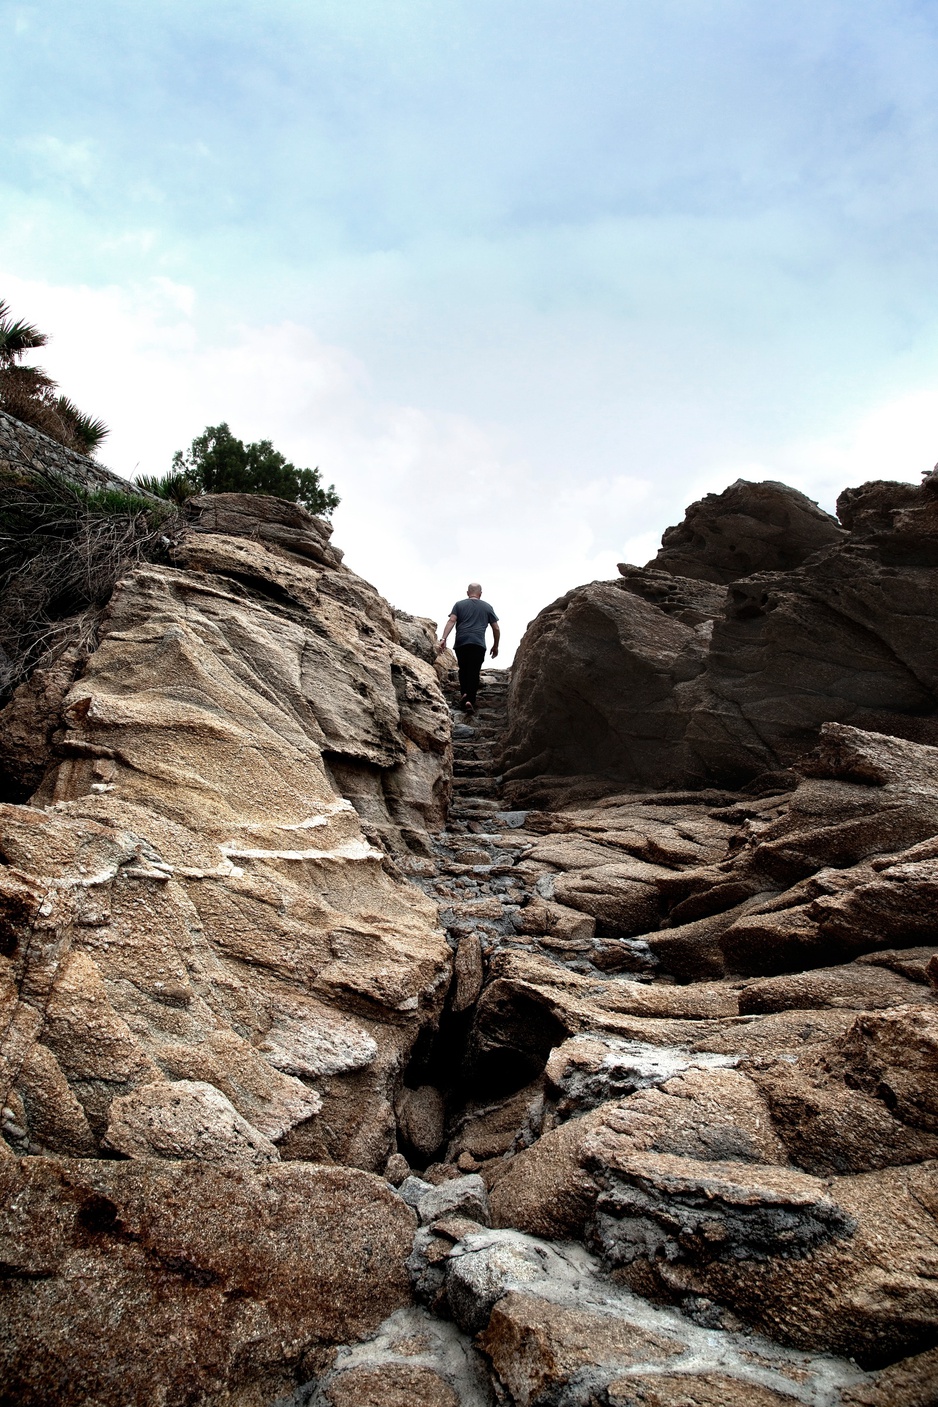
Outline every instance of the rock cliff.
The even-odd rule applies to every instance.
[[[528,629],[515,665],[502,767],[516,797],[550,794],[546,778],[590,777],[649,787],[697,784],[743,785],[761,773],[784,769],[816,741],[821,723],[838,721],[927,743],[938,742],[938,660],[934,648],[938,594],[938,483],[931,474],[922,487],[883,481],[845,492],[838,505],[842,527],[798,493],[781,485],[738,483],[689,507],[684,523],[665,532],[663,549],[645,569],[622,565],[620,580],[579,587],[544,610]]]
[[[340,559],[325,523],[282,501],[233,494],[195,499],[158,554],[121,572],[94,635],[41,661],[0,713],[7,801],[0,805],[0,971],[2,982],[3,1401],[261,1407],[926,1407],[938,1401],[938,936],[938,747],[934,747],[934,490],[878,483],[842,495],[839,524],[783,485],[737,486],[692,506],[653,564],[571,592],[532,624],[511,677],[487,670],[478,715],[463,716],[428,622],[396,612]]]

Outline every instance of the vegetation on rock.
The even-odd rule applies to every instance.
[[[84,413],[67,397],[57,393],[57,384],[40,368],[24,364],[25,354],[48,344],[48,337],[33,325],[21,319],[13,319],[8,304],[0,298],[0,408],[16,419],[31,425],[76,452],[92,458],[109,431],[104,422]]]
[[[67,644],[93,645],[98,617],[117,581],[132,563],[165,556],[165,545],[176,526],[176,510],[145,495],[106,488],[89,489],[53,471],[36,468],[28,472],[8,469],[0,472],[0,649],[4,654],[1,686],[4,694],[23,680],[41,659],[50,659]]]

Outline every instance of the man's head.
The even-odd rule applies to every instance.
[[[480,584],[474,582],[470,582],[467,588],[467,596],[471,598],[481,598],[482,592],[482,588]]]

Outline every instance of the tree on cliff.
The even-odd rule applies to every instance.
[[[109,432],[104,422],[84,414],[65,396],[56,394],[57,386],[40,368],[23,364],[25,353],[47,345],[48,336],[26,321],[12,318],[8,304],[0,298],[0,408],[14,418],[31,425],[74,451],[91,457]]]
[[[188,452],[177,451],[173,459],[173,472],[162,479],[139,479],[141,485],[166,497],[181,498],[194,491],[211,493],[232,492],[262,493],[301,503],[313,513],[328,516],[340,501],[333,485],[323,487],[318,469],[298,468],[277,451],[269,439],[246,444],[233,435],[227,423],[207,427],[203,434],[194,439]]]

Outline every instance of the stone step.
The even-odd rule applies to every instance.
[[[453,770],[454,777],[467,778],[480,778],[493,776],[490,762],[460,758],[455,758]]]

